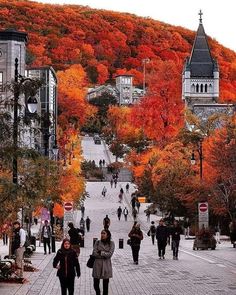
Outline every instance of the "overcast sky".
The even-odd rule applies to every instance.
[[[212,37],[224,46],[236,51],[236,0],[196,0],[198,1],[190,0],[40,0],[39,2],[54,4],[52,3],[63,4],[75,4],[89,6],[92,8],[96,8],[131,13],[141,16],[149,17],[174,25],[178,25],[196,31],[199,21],[199,17],[198,13],[200,9],[203,11],[203,22],[206,34]]]

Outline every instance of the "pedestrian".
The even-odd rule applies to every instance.
[[[136,201],[135,205],[136,205],[138,213],[139,213],[140,205],[141,205],[139,199],[137,197]]]
[[[147,209],[146,212],[147,222],[150,222],[150,215],[151,213],[149,209]]]
[[[137,210],[134,208],[133,207],[132,213],[134,221],[136,221],[137,215]]]
[[[151,236],[152,244],[154,245],[155,238],[156,232],[156,227],[154,221],[153,222],[152,220],[151,225],[148,232],[148,236]]]
[[[128,211],[129,210],[125,207],[123,211],[124,217],[125,217],[125,221],[127,221]]]
[[[105,160],[103,158],[102,162],[102,165],[105,166]]]
[[[162,219],[160,219],[159,224],[156,229],[156,240],[157,238],[158,251],[159,259],[165,259],[165,250],[167,243],[168,238],[169,236],[168,229],[164,224],[164,220]]]
[[[47,245],[48,247],[48,251],[50,255],[51,251],[51,247],[50,243],[52,234],[52,230],[50,224],[49,226],[48,220],[45,220],[44,224],[42,228],[41,234],[41,238],[43,242],[44,248],[44,255],[48,254],[47,253]]]
[[[118,202],[121,203],[122,202],[123,196],[120,192],[118,196],[119,200]]]
[[[215,225],[215,238],[217,243],[220,244],[221,243],[220,240],[220,230],[219,223],[216,227]]]
[[[117,182],[118,182],[117,178],[114,179],[114,183],[115,189],[117,186]]]
[[[123,197],[124,191],[122,187],[121,186],[120,193],[120,195],[121,193]]]
[[[110,218],[108,216],[107,214],[103,221],[103,225],[105,230],[109,230],[108,229],[110,225]]]
[[[68,226],[70,228],[68,232],[68,233],[70,237],[70,241],[71,247],[76,253],[78,257],[80,253],[81,234],[80,236],[79,231],[77,228],[75,228],[73,223],[69,221]]]
[[[96,295],[100,295],[101,294],[100,287],[100,279],[104,280],[103,281],[103,295],[108,295],[109,285],[109,279],[112,278],[112,267],[111,258],[114,252],[115,246],[114,242],[112,241],[111,240],[111,234],[109,230],[105,229],[104,228],[101,232],[101,239],[96,241],[94,245],[93,252],[92,254],[95,258],[94,266],[93,267],[92,276],[94,280],[94,287],[96,294]]]
[[[74,293],[74,286],[75,276],[80,277],[80,267],[78,259],[76,252],[72,249],[70,241],[68,239],[64,239],[62,243],[61,248],[57,251],[56,255],[53,260],[53,267],[57,269],[57,275],[59,278],[60,283],[61,287],[61,295],[66,295],[68,290],[69,295],[73,295]]]
[[[234,244],[236,240],[236,221],[235,219],[231,221],[229,225],[230,237],[231,242],[234,246]]]
[[[100,158],[99,162],[99,166],[101,169],[102,165],[102,160]]]
[[[83,218],[81,218],[80,221],[80,230],[83,231],[83,235],[84,235],[85,229],[85,222]]]
[[[114,181],[112,177],[110,181],[111,189],[113,186]]]
[[[184,231],[185,239],[188,238],[189,238],[190,226],[189,218],[187,218],[189,217],[185,218],[183,226],[184,226]]]
[[[105,186],[104,185],[102,192],[102,196],[105,197],[106,195],[107,190]]]
[[[86,220],[85,220],[87,233],[88,232],[90,231],[90,227],[91,221],[89,217],[87,216]]]
[[[170,230],[170,234],[172,238],[172,242],[173,258],[174,260],[178,260],[178,252],[180,240],[180,236],[182,233],[182,228],[180,226],[178,221],[174,219],[173,226]]]
[[[34,217],[34,222],[36,226],[38,223],[38,218],[36,217]]]
[[[85,211],[85,207],[83,203],[80,208],[81,212],[81,217],[84,218]]]
[[[118,209],[117,210],[117,214],[119,222],[121,217],[122,211],[122,209],[120,205]]]
[[[24,252],[25,250],[26,234],[25,230],[21,228],[20,223],[19,221],[15,221],[13,224],[13,228],[12,245],[12,253],[16,256],[15,260],[17,268],[16,273],[19,278],[23,278],[24,263],[23,258]]]
[[[2,232],[3,245],[8,245],[8,235],[9,225],[8,223],[4,223],[2,227],[1,233]]]
[[[133,259],[134,264],[138,264],[139,259],[139,255],[141,240],[143,240],[143,234],[140,228],[140,224],[136,223],[132,228],[129,234],[127,235],[130,237],[131,241],[131,247]]]
[[[132,209],[134,209],[136,204],[136,197],[134,194],[131,200]]]
[[[126,193],[129,193],[129,183],[127,183],[126,186]]]

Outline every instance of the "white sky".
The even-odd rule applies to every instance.
[[[236,0],[196,0],[198,1],[190,0],[113,0],[36,0],[39,2],[54,4],[54,3],[61,4],[75,4],[87,6],[94,8],[110,10],[133,13],[139,16],[145,16],[174,25],[181,26],[196,31],[198,26],[199,20],[198,13],[200,9],[203,11],[203,24],[207,35],[215,39],[224,46],[236,51]]]

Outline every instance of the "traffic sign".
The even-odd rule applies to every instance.
[[[64,202],[64,207],[65,211],[71,211],[73,208],[73,204],[70,202],[66,202],[65,204]]]
[[[202,212],[206,212],[208,209],[208,204],[206,203],[200,203],[199,206],[199,211]]]

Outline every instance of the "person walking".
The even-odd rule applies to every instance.
[[[47,253],[47,245],[48,247],[49,255],[51,252],[51,247],[50,242],[52,234],[52,230],[50,224],[49,226],[48,220],[45,220],[43,227],[42,226],[41,239],[43,240],[44,250],[44,255],[48,254]]]
[[[126,221],[127,221],[128,211],[129,210],[125,207],[123,211],[124,216],[125,220]]]
[[[82,204],[80,209],[81,211],[81,217],[84,218],[85,211],[85,207],[84,204]]]
[[[165,259],[165,249],[167,244],[167,240],[169,236],[168,229],[164,224],[164,220],[162,219],[160,219],[159,224],[156,229],[156,236],[158,248],[158,251],[159,259]]]
[[[170,234],[172,238],[172,242],[173,258],[174,260],[178,260],[178,252],[180,240],[180,236],[182,233],[182,229],[179,224],[177,220],[174,220],[173,225],[173,226],[170,230]]]
[[[117,210],[117,214],[119,222],[121,217],[122,211],[122,209],[120,205],[118,209]]]
[[[187,238],[188,240],[189,236],[190,226],[189,218],[188,217],[184,219],[184,225],[183,223],[184,229],[185,240]]]
[[[1,233],[2,232],[3,245],[8,245],[8,235],[9,225],[8,223],[4,223],[2,227]]]
[[[80,271],[80,267],[78,259],[76,252],[72,249],[70,241],[68,239],[64,239],[62,243],[61,248],[57,251],[56,255],[53,260],[53,267],[57,269],[57,275],[59,278],[60,283],[61,287],[61,295],[66,295],[68,289],[69,295],[73,295],[74,293],[74,287],[75,275],[79,278],[81,274]]]
[[[139,213],[140,205],[141,205],[139,199],[137,197],[136,201],[135,205],[136,205],[138,213]]]
[[[105,186],[104,185],[102,192],[102,196],[105,197],[106,195],[107,190]]]
[[[126,193],[129,193],[129,183],[127,183],[126,186]]]
[[[104,158],[102,161],[102,165],[105,166],[105,162],[106,163]]]
[[[83,233],[84,236],[85,230],[85,222],[83,218],[81,218],[80,221],[80,229]]]
[[[150,215],[151,213],[149,209],[146,209],[146,212],[147,222],[150,222]]]
[[[79,230],[76,228],[75,228],[73,223],[69,221],[68,226],[70,228],[68,232],[68,233],[70,237],[70,241],[71,247],[76,253],[79,257],[80,251],[81,235],[79,234]]]
[[[12,253],[16,256],[15,260],[17,268],[16,273],[19,278],[23,278],[24,263],[23,258],[24,252],[25,250],[26,234],[25,230],[21,228],[20,223],[19,221],[15,221],[13,224],[13,228],[12,245]]]
[[[85,220],[87,233],[88,232],[90,231],[90,227],[91,221],[89,217],[87,216],[86,220]]]
[[[116,178],[114,179],[114,183],[115,189],[117,186],[118,179]]]
[[[114,181],[112,177],[110,181],[111,189],[113,186]]]
[[[136,221],[137,217],[137,212],[136,208],[133,208],[132,213],[134,221]]]
[[[134,209],[136,204],[136,197],[134,194],[131,200],[131,204],[133,210]]]
[[[216,227],[215,225],[215,238],[217,243],[220,244],[221,244],[220,239],[220,228],[219,223]]]
[[[138,264],[139,258],[139,254],[141,242],[142,239],[143,241],[143,234],[140,228],[140,224],[136,223],[137,224],[134,224],[129,234],[127,235],[130,237],[131,241],[131,247],[133,259],[134,264]]]
[[[103,225],[105,230],[109,230],[108,229],[110,225],[110,218],[108,216],[107,214],[103,221]]]
[[[108,295],[109,285],[109,279],[112,278],[112,267],[111,258],[114,252],[115,246],[114,242],[112,241],[111,240],[111,234],[109,230],[105,229],[104,228],[101,232],[101,239],[95,242],[92,254],[95,258],[94,266],[93,267],[92,276],[94,280],[94,289],[96,293],[96,295],[100,295],[101,294],[100,287],[100,279],[104,280],[103,281],[103,295]]]
[[[155,238],[156,232],[156,227],[154,221],[152,221],[151,224],[150,228],[148,232],[148,236],[151,236],[152,244],[154,245]]]
[[[121,203],[123,199],[123,194],[121,193],[120,192],[118,196],[119,200],[118,202]]]
[[[120,193],[123,197],[124,191],[122,187],[121,186],[120,191]]]

